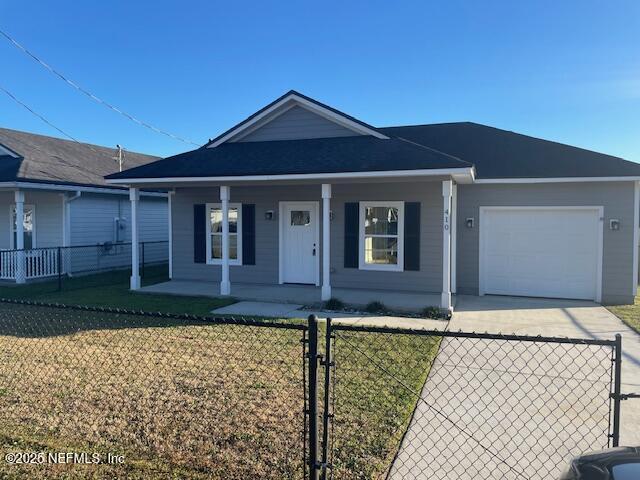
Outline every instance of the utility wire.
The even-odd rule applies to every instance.
[[[45,123],[60,133],[74,142],[84,146],[88,148],[98,155],[101,155],[114,161],[114,157],[109,156],[105,153],[97,150],[93,148],[90,144],[80,141],[57,126],[50,121],[45,117],[34,110],[29,106],[20,100],[14,95],[9,91],[0,84],[0,91],[1,91],[18,104]]]
[[[5,89],[1,84],[0,89],[3,92],[14,101],[24,108],[37,117],[42,121],[48,125],[53,128],[66,137],[77,143],[82,143],[77,139],[55,125],[46,118],[32,109],[31,107],[24,103],[15,96],[9,91]]]
[[[156,127],[148,123],[143,121],[95,95],[77,84],[55,69],[18,42],[7,33],[0,29],[0,34],[6,38],[13,45],[38,63],[50,72],[61,79],[70,86],[82,93],[94,101],[127,118],[137,124],[153,131],[179,141],[200,147],[200,145],[194,142]]]

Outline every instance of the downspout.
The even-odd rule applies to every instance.
[[[77,191],[71,196],[63,195],[63,247],[68,247],[71,243],[71,208],[70,203],[75,200],[81,197],[82,193],[81,191]]]

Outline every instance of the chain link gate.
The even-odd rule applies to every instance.
[[[367,478],[406,479],[493,478],[540,479],[557,477],[571,457],[589,451],[619,445],[620,401],[634,396],[620,393],[621,339],[603,340],[443,331],[413,330],[334,324],[328,318],[325,326],[310,316],[308,366],[310,405],[307,411],[309,426],[308,478],[312,480]]]

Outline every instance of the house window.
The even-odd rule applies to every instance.
[[[24,249],[29,249],[36,248],[35,241],[35,209],[33,205],[24,205],[23,225],[24,233]],[[16,232],[17,228],[16,217],[16,209],[15,205],[12,205],[11,210],[11,248],[13,249],[17,248],[17,236]]]
[[[402,271],[404,267],[403,251],[404,243],[404,202],[360,202],[360,258],[359,265],[360,269],[398,271]]]
[[[214,264],[222,264],[222,209],[221,204],[207,204],[208,219],[207,226],[207,263]],[[229,204],[229,265],[242,265],[242,220],[241,215],[242,209],[240,204]]]

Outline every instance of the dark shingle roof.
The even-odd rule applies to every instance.
[[[608,155],[470,122],[376,128],[378,132],[390,136],[389,140],[366,136],[277,141],[224,143],[214,148],[202,148],[109,176],[110,179],[222,176],[269,175],[328,173],[453,168],[476,167],[476,178],[540,178],[640,176],[640,164]]]
[[[475,165],[477,178],[536,178],[640,176],[640,164],[632,162],[616,157],[555,142],[532,137],[471,122],[436,124],[379,128],[378,130],[390,136],[405,138],[450,154]]]
[[[107,186],[103,176],[116,172],[118,167],[114,159],[116,153],[115,149],[80,143],[47,136],[0,128],[0,144],[16,153],[19,158],[8,155],[0,155],[0,182],[15,181],[31,181],[49,183],[60,183],[78,185]],[[125,168],[151,163],[159,157],[125,151]]]
[[[107,179],[225,176],[269,175],[358,172],[396,170],[438,169],[443,168],[470,168],[470,164],[454,157],[408,141],[397,139],[379,139],[369,136],[346,137],[237,143],[226,143],[214,148],[202,148],[160,160],[154,163],[111,175]]]

